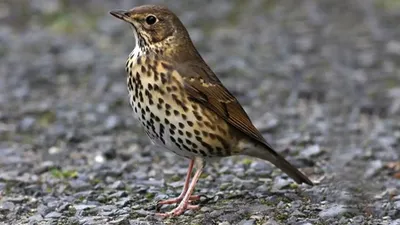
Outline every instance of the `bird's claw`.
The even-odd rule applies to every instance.
[[[164,205],[179,203],[182,201],[183,197],[179,198],[178,196],[177,198],[173,198],[164,200],[160,200],[156,205],[156,211],[158,212],[163,204]],[[191,195],[189,199],[189,203],[194,203],[192,202],[199,201],[201,197],[202,196],[197,195]],[[190,207],[194,205],[192,205],[187,206]]]
[[[176,208],[169,212],[165,213],[156,213],[156,216],[159,216],[164,218],[168,217],[172,217],[181,215],[182,214],[187,210],[195,210],[199,209],[199,206],[197,205],[185,204],[187,205],[180,205]]]

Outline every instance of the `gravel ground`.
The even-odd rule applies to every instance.
[[[232,157],[208,164],[196,190],[202,197],[200,211],[189,212],[178,218],[161,220],[153,216],[157,200],[178,195],[182,187],[188,161],[163,150],[149,145],[149,141],[132,116],[125,85],[124,62],[134,45],[130,27],[108,15],[108,10],[129,8],[146,3],[142,1],[70,0],[1,0],[0,5],[0,223],[9,224],[218,224],[265,225],[288,224],[298,225],[325,224],[400,224],[400,32],[398,24],[400,17],[400,0],[335,0],[193,1],[189,4],[183,1],[170,0],[167,5],[177,13],[187,27],[198,49],[226,86],[236,95],[266,139],[294,164],[302,169],[317,185],[313,187],[294,185],[286,176],[266,162],[245,157]]]

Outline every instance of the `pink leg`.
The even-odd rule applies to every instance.
[[[185,180],[184,186],[182,191],[180,195],[178,197],[160,201],[156,204],[158,205],[171,204],[178,203],[182,200],[186,193],[188,189],[191,175],[191,173],[193,169],[194,161],[196,160],[192,159],[190,162]],[[198,200],[201,198],[198,196],[190,196],[190,200],[195,201],[193,200]]]
[[[184,213],[185,210],[192,209],[197,209],[200,207],[196,205],[191,205],[189,202],[191,195],[193,192],[196,184],[203,170],[204,166],[203,160],[200,158],[196,158],[198,161],[199,159],[198,164],[196,162],[196,172],[191,183],[190,184],[187,191],[179,205],[173,210],[167,213],[163,213],[157,214],[157,215],[165,217],[172,216],[178,216]]]

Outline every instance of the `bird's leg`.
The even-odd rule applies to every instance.
[[[199,158],[195,158],[196,166],[196,171],[192,181],[191,182],[186,193],[183,198],[179,205],[174,209],[171,211],[167,213],[161,213],[157,214],[157,215],[165,217],[172,216],[178,216],[184,213],[185,210],[192,209],[197,209],[200,207],[197,205],[193,205],[189,202],[193,192],[196,184],[198,180],[199,179],[204,167],[204,164],[203,159]]]
[[[184,185],[183,189],[181,193],[178,197],[164,200],[158,202],[157,205],[161,205],[178,203],[183,199],[188,189],[190,180],[191,174],[195,160],[193,159],[192,159],[189,164],[188,170],[186,176]],[[200,196],[190,196],[190,200],[193,201],[199,200],[200,198]]]

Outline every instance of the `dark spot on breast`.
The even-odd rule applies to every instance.
[[[178,130],[178,134],[182,136],[184,135],[183,131],[182,130]]]
[[[182,117],[185,121],[187,118],[186,114],[182,114]]]
[[[140,102],[144,102],[143,96],[142,92],[139,92],[139,98]]]
[[[141,103],[139,101],[138,104],[137,104],[139,109],[141,109]]]
[[[170,71],[173,70],[173,67],[170,65],[166,63],[162,62],[161,61],[161,66],[165,69]]]
[[[131,77],[129,77],[128,80],[128,88],[129,90],[133,90],[134,88],[133,87],[133,83]]]
[[[165,73],[160,73],[161,80],[162,84],[168,83],[167,82],[167,78]]]
[[[154,72],[154,80],[156,83],[159,79],[159,76],[157,72]],[[155,70],[154,69],[154,71],[155,71]]]
[[[202,131],[202,135],[205,137],[209,136],[208,135],[208,132],[204,131]]]
[[[186,143],[190,145],[193,143],[188,139],[185,139]]]
[[[146,113],[144,109],[141,109],[141,112],[144,116]]]
[[[174,91],[178,91],[178,87],[176,86],[172,86],[172,90]]]
[[[192,137],[192,133],[191,133],[188,131],[185,132],[185,133],[187,137],[191,138]]]
[[[216,147],[217,155],[219,156],[223,156],[223,149],[220,147]]]
[[[178,140],[178,142],[182,144],[183,142],[184,141],[180,138],[176,139]]]
[[[169,123],[170,123],[168,119],[166,118],[165,117],[164,122],[167,126]]]
[[[197,136],[195,137],[197,141],[202,142],[202,138],[199,136]]]
[[[156,115],[155,120],[156,122],[160,122],[160,118],[157,116]]]
[[[191,127],[193,127],[194,123],[191,121],[187,121],[187,124]]]
[[[138,57],[137,60],[137,64],[140,65],[141,63],[141,57]]]
[[[160,89],[158,85],[156,84],[154,84],[154,91],[160,91]]]
[[[192,148],[191,150],[188,146],[183,144],[183,148],[187,151],[192,152]]]
[[[141,72],[144,73],[146,72],[146,69],[142,64],[141,68]]]
[[[178,125],[182,130],[184,127],[185,127],[183,123],[179,122]]]
[[[153,98],[149,98],[149,105],[153,105],[154,103],[152,99]]]
[[[217,140],[221,143],[226,150],[228,150],[230,147],[229,143],[224,139],[220,136],[218,135],[216,135]]]
[[[175,116],[179,116],[179,114],[180,114],[178,110],[175,110],[173,111]]]
[[[202,116],[200,116],[200,114],[196,111],[192,112],[194,113],[194,115],[198,121],[202,121]]]
[[[204,157],[207,156],[206,152],[202,150],[199,150],[200,152]]]
[[[171,112],[167,110],[166,109],[165,114],[166,116],[170,116],[171,114]]]
[[[198,148],[197,144],[193,143],[192,142],[192,147],[196,149]]]
[[[211,155],[213,154],[214,150],[212,146],[205,142],[201,142],[202,145],[208,150]]]
[[[165,106],[167,110],[170,110],[171,109],[171,105],[167,103],[166,102]]]
[[[176,143],[176,141],[174,137],[172,136],[170,136],[170,138],[171,142]]]
[[[222,133],[224,136],[228,134],[227,133],[226,130],[221,127],[222,126],[217,126],[218,131]]]
[[[200,135],[200,131],[196,129],[194,131],[195,136],[196,135]]]
[[[161,98],[158,99],[159,104],[163,104],[164,102],[165,101]]]
[[[172,91],[171,87],[167,86],[166,88],[167,92],[171,92]]]
[[[176,128],[176,126],[174,124],[170,124],[170,127],[175,130]]]
[[[175,131],[174,130],[170,128],[169,131],[171,135],[175,135]]]
[[[148,64],[146,65],[150,64],[150,57],[146,57],[145,60],[145,64]],[[147,55],[148,52],[147,48],[145,52],[146,52]]]
[[[160,135],[159,135],[161,140],[163,143],[164,145],[165,143],[165,141],[163,137],[164,135],[165,129],[164,125],[160,123],[159,125]]]
[[[162,109],[162,105],[161,104],[157,104],[157,109],[160,110]]]
[[[216,137],[215,134],[211,133],[209,135],[212,140],[215,140]]]
[[[212,126],[210,122],[206,121],[204,121],[204,125],[209,128],[212,128]]]

